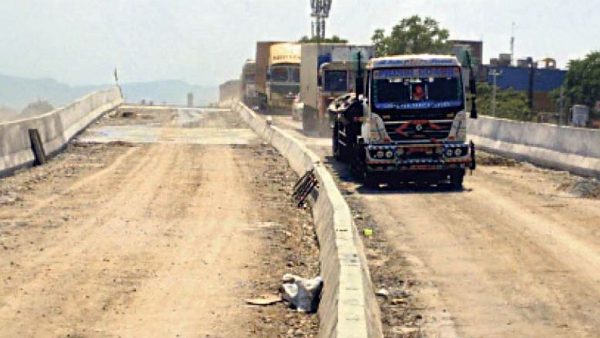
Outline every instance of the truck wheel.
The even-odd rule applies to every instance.
[[[364,157],[363,150],[364,150],[361,144],[353,143],[355,144],[347,144],[347,146],[340,149],[342,152],[342,156],[347,156],[350,166],[351,172],[354,178],[359,182],[363,182],[367,171],[365,162],[363,158]]]
[[[364,182],[365,174],[364,168],[361,162],[356,159],[352,159],[350,165],[350,167],[352,175],[356,181],[360,182]]]
[[[340,161],[345,162],[349,162],[351,159],[350,151],[349,151],[347,146],[343,146],[338,142],[338,150],[340,158]]]
[[[355,155],[357,154],[350,154],[349,157],[350,167],[350,171],[355,180],[361,183],[364,183],[365,179],[367,176],[367,168],[365,164]],[[342,155],[344,154],[342,149]]]
[[[459,191],[463,190],[463,186],[464,176],[465,175],[464,171],[458,171],[452,174],[451,173],[451,178],[450,182],[451,184],[451,188],[456,191]]]
[[[363,185],[367,188],[371,189],[375,189],[379,188],[379,180],[372,174],[365,173],[363,174],[364,178],[363,181]]]

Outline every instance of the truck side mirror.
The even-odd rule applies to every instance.
[[[477,119],[478,117],[477,104],[476,105],[477,97],[477,91],[476,82],[475,78],[471,77],[469,84],[471,95],[471,110],[470,117],[473,119]]]

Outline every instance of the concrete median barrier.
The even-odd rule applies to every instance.
[[[469,136],[480,149],[525,161],[549,168],[569,171],[580,175],[600,177],[600,130],[587,129],[538,123],[516,121],[486,117],[481,117],[476,120],[469,119],[468,124]]]
[[[66,106],[36,117],[2,123],[0,125],[0,176],[4,176],[21,167],[31,165],[34,161],[34,155],[32,151],[29,130],[37,128],[44,148],[48,155],[54,155],[65,147],[69,141],[104,113],[115,108],[123,101],[119,88],[114,87],[109,89],[92,93]]]
[[[313,169],[320,186],[311,196],[316,231],[320,247],[320,255],[321,273],[324,280],[324,287],[320,306],[318,311],[320,322],[319,337],[360,338],[383,337],[380,310],[374,293],[363,245],[349,208],[330,173],[321,163],[320,158],[298,140],[276,127],[271,125],[264,119],[242,104],[237,104],[233,107],[255,132],[280,152],[288,161],[293,170],[301,176],[307,171]]]

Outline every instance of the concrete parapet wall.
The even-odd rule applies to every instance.
[[[600,134],[599,130],[517,121],[487,117],[481,117],[475,120],[468,119],[468,131],[470,136],[480,149],[555,169],[566,170],[582,175],[600,177]]]
[[[18,168],[32,164],[34,160],[28,132],[29,129],[37,129],[39,133],[47,155],[56,154],[74,137],[104,113],[114,108],[123,102],[119,88],[115,87],[107,90],[92,93],[66,106],[36,117],[2,123],[0,125],[0,176],[8,174]]]
[[[320,321],[319,337],[336,338],[360,338],[383,337],[380,311],[374,293],[363,245],[353,219],[349,208],[330,173],[322,164],[318,156],[308,149],[305,145],[282,130],[267,123],[267,121],[242,104],[238,104],[233,107],[258,135],[271,144],[286,158],[295,172],[302,176],[307,171],[313,169],[320,186],[312,196],[315,226],[320,248],[320,257],[321,273],[324,280],[324,288],[318,313]]]

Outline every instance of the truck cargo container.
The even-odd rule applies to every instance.
[[[260,41],[256,43],[255,60],[255,67],[256,73],[255,78],[256,90],[258,98],[260,102],[260,109],[266,109],[267,101],[267,79],[269,66],[269,62],[270,50],[271,46],[275,44],[282,43],[281,41]]]
[[[302,44],[301,53],[300,88],[300,99],[303,104],[303,128],[305,132],[317,131],[321,134],[328,133],[330,120],[326,109],[334,98],[354,90],[357,78],[361,78],[363,74],[356,74],[361,69],[365,69],[366,62],[374,56],[374,48],[370,46],[359,46],[336,43],[322,44]],[[359,58],[361,62],[360,68],[358,62]]]
[[[299,94],[300,76],[300,45],[295,43],[282,43],[271,45],[270,49],[268,75],[267,78],[267,104],[270,110],[283,110],[287,112],[291,107],[293,100]]]
[[[300,46],[296,43],[276,41],[263,41],[257,42],[256,49],[256,75],[255,79],[256,85],[256,90],[259,103],[259,108],[264,111],[268,110],[273,111],[283,109],[287,111],[291,106],[295,96],[298,94],[299,88]]]
[[[245,105],[255,108],[258,104],[258,97],[256,87],[256,62],[253,60],[247,60],[244,64],[242,71],[241,78],[241,98]]]

